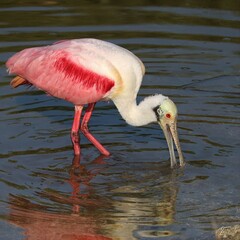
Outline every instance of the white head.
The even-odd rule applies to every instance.
[[[180,166],[184,166],[184,160],[179,141],[177,129],[177,108],[173,101],[168,98],[165,98],[160,105],[154,108],[157,117],[157,121],[161,127],[163,131],[166,138],[169,150],[171,163],[171,167],[174,167],[176,164],[176,160],[174,152],[174,148],[173,141],[174,141],[176,148],[178,152],[180,162]]]

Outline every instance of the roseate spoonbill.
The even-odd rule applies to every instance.
[[[121,47],[105,41],[94,39],[74,39],[60,41],[48,46],[28,48],[21,51],[12,56],[6,63],[9,73],[17,75],[10,83],[14,88],[24,84],[31,84],[53,96],[67,100],[75,105],[75,113],[71,133],[71,137],[73,144],[75,156],[80,154],[79,129],[93,144],[102,154],[107,155],[111,154],[92,136],[88,129],[88,123],[91,117],[96,102],[103,100],[112,100],[116,106],[123,119],[129,124],[135,126],[140,126],[155,122],[159,123],[163,131],[166,138],[170,154],[171,167],[177,164],[175,159],[173,140],[179,155],[180,166],[184,166],[184,161],[177,133],[177,109],[175,104],[167,97],[160,94],[147,97],[137,105],[136,98],[145,72],[145,68],[141,60],[131,52]],[[80,121],[83,105],[88,104],[85,114],[80,125]]]

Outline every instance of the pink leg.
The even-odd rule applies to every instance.
[[[80,155],[80,141],[79,134],[80,120],[83,107],[84,106],[75,106],[75,110],[74,119],[71,132],[71,137],[74,149],[74,154],[76,155]]]
[[[104,155],[109,156],[110,154],[101,144],[101,143],[97,141],[89,131],[88,128],[88,123],[91,117],[92,113],[93,110],[96,103],[92,103],[90,104],[89,104],[85,114],[82,121],[81,126],[81,130],[82,132],[90,142],[92,142],[95,147]]]

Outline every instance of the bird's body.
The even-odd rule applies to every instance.
[[[80,154],[80,147],[78,150],[79,140],[76,134],[80,128],[88,139],[105,155],[109,155],[109,153],[89,132],[87,128],[87,124],[91,116],[95,103],[102,100],[112,100],[127,123],[135,126],[139,126],[158,121],[156,113],[153,109],[157,106],[159,106],[168,98],[160,94],[155,96],[146,97],[138,106],[136,102],[137,94],[139,90],[145,70],[144,66],[140,59],[128,50],[108,42],[95,39],[77,39],[58,42],[52,45],[40,47],[29,48],[21,51],[10,58],[6,64],[10,73],[18,76],[12,80],[11,85],[16,87],[22,84],[31,84],[53,96],[69,101],[75,105],[75,116],[72,131],[72,138],[75,154]],[[81,125],[79,125],[82,109],[85,104],[89,105]]]
[[[64,99],[76,105],[86,104],[99,101],[105,99],[112,99],[118,97],[129,97],[135,100],[138,91],[141,85],[142,77],[144,73],[144,67],[141,61],[134,55],[125,49],[110,43],[94,39],[76,39],[78,40],[61,41],[49,46],[30,48],[24,50],[15,55],[7,62],[7,66],[11,73],[17,74],[28,81],[32,84],[53,96]]]

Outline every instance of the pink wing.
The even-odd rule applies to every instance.
[[[70,41],[62,41],[62,42],[49,46],[32,48],[26,49],[16,54],[7,61],[6,65],[8,68],[10,73],[18,75],[25,79],[37,87],[53,96],[64,99],[76,105],[81,105],[98,101],[104,99],[115,85],[114,79],[103,74],[99,73],[94,70],[98,64],[100,68],[104,61],[104,56],[96,56],[96,61],[94,57],[94,52],[90,52],[80,46],[72,48]],[[91,69],[91,64],[89,64],[89,57],[95,66],[95,68]],[[87,53],[90,57],[86,55]]]

